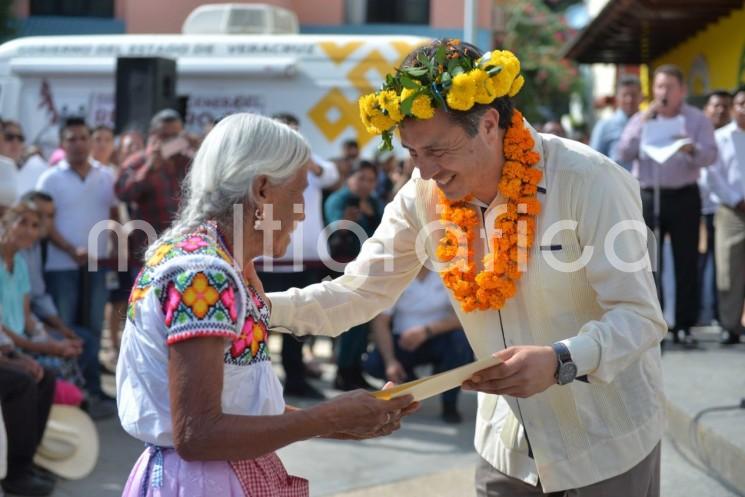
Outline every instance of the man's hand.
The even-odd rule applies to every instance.
[[[694,144],[690,143],[689,144],[683,145],[679,150],[692,156],[694,155],[696,149]]]
[[[8,361],[11,365],[25,372],[34,378],[37,383],[40,382],[44,375],[43,367],[33,359],[25,355],[19,355],[19,356]]]
[[[654,100],[649,105],[646,110],[642,115],[642,121],[646,122],[656,117],[664,106],[660,101]]]
[[[386,365],[385,374],[386,372],[386,377],[390,382],[397,383],[402,383],[406,381],[407,375],[405,370],[399,361],[393,359],[390,363]]]
[[[88,261],[88,253],[86,249],[81,247],[75,248],[73,253],[70,254],[79,266],[83,267],[87,265]]]
[[[343,219],[345,220],[355,222],[359,219],[360,215],[360,208],[355,206],[348,206],[344,208]]]
[[[462,385],[463,389],[479,391],[492,394],[508,395],[513,397],[526,398],[542,392],[556,383],[555,375],[558,363],[556,355],[551,346],[514,346],[494,354],[502,360],[500,364],[476,373]]]
[[[77,346],[76,343],[68,339],[57,340],[53,339],[48,342],[45,353],[55,356],[65,358],[73,358],[79,356],[83,349]]]
[[[413,351],[420,347],[428,338],[427,332],[425,326],[414,326],[402,332],[399,339],[399,344],[401,348],[407,351]]]
[[[308,168],[309,172],[310,172],[317,177],[320,177],[323,173],[323,168],[318,164],[312,160],[309,162],[309,166]]]
[[[165,160],[161,152],[162,141],[155,133],[149,136],[146,154],[149,170],[157,170],[161,167]]]

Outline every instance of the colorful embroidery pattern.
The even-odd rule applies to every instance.
[[[232,284],[225,272],[215,267],[195,272],[178,268],[179,272],[167,278],[165,297],[162,301],[162,307],[168,332],[167,344],[172,344],[187,338],[206,335],[231,337],[235,337],[236,321],[230,319],[230,312],[222,303],[219,296]]]
[[[224,359],[227,364],[246,365],[270,360],[267,344],[268,336],[269,309],[256,292],[246,281],[225,247],[205,230],[200,230],[195,233],[162,244],[149,259],[137,278],[129,298],[128,317],[132,322],[136,322],[137,313],[143,311],[141,302],[152,292],[159,303],[168,332],[166,339],[168,345],[199,336],[222,336],[232,338],[232,342],[226,349]],[[240,309],[245,309],[245,318],[241,327],[238,322]],[[195,260],[194,255],[204,256],[199,260]],[[183,258],[184,264],[179,263],[178,257]],[[175,261],[173,265],[164,266],[171,261]],[[236,280],[235,274],[240,275],[240,280]]]

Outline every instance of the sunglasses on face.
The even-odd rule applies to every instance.
[[[16,140],[20,142],[24,142],[25,140],[25,136],[21,134],[10,133],[6,133],[5,132],[4,137],[6,141],[12,141]]]

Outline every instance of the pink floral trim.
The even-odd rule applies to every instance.
[[[237,305],[234,288],[231,286],[229,286],[221,293],[220,298],[223,304],[227,308],[230,317],[232,321],[236,321],[238,316]]]
[[[173,282],[172,281],[167,284],[167,299],[165,305],[165,320],[166,326],[170,327],[176,310],[181,302],[181,295]]]
[[[235,337],[235,332],[224,330],[201,330],[195,331],[181,332],[173,335],[169,335],[167,339],[167,344],[171,345],[190,339],[200,337],[220,337],[231,338]]]
[[[199,236],[192,236],[190,237],[176,245],[176,246],[185,250],[188,252],[194,252],[204,247],[208,247],[210,245],[204,239]]]

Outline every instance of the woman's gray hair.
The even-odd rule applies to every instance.
[[[231,223],[235,204],[246,203],[252,206],[251,185],[258,176],[265,176],[274,184],[280,184],[291,178],[310,158],[310,148],[307,142],[300,134],[283,124],[263,116],[247,113],[237,113],[224,118],[207,134],[198,151],[183,184],[180,208],[174,223],[146,253],[146,260],[151,257],[160,241],[186,234],[212,220],[222,223]]]

